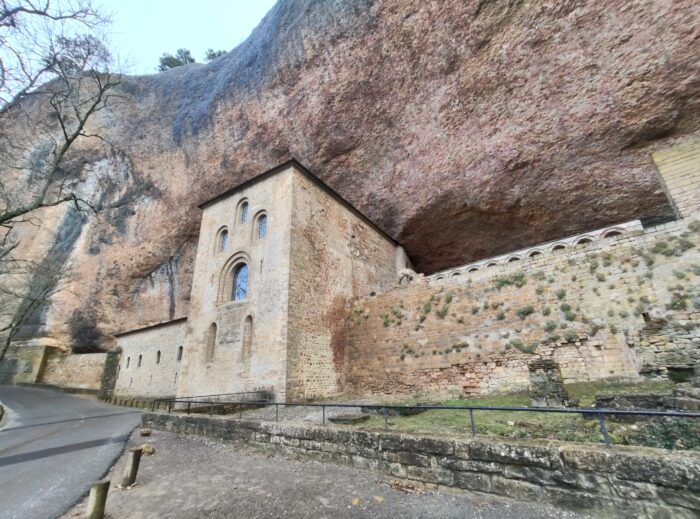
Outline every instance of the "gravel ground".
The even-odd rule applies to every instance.
[[[285,517],[289,519],[306,518],[320,519],[331,518],[481,518],[485,519],[508,518],[528,519],[557,518],[581,518],[586,516],[560,510],[542,503],[527,503],[481,495],[433,492],[413,493],[394,488],[379,475],[371,472],[333,464],[273,457],[244,444],[222,444],[156,431],[149,438],[141,438],[137,430],[130,439],[129,448],[149,442],[155,447],[155,455],[142,458],[136,485],[129,489],[116,488],[123,473],[126,455],[122,456],[108,475],[112,482],[107,502],[107,518],[244,518],[248,519]],[[75,519],[84,517],[86,499],[62,518]]]

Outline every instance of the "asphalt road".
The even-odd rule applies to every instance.
[[[47,519],[57,517],[66,511],[88,491],[91,484],[104,476],[121,453],[130,433],[140,420],[140,412],[78,398],[48,390],[10,386],[0,386],[0,400],[7,411],[0,431],[0,519]]]

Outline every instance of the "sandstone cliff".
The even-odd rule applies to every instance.
[[[48,255],[73,263],[75,284],[34,320],[28,333],[70,347],[97,343],[109,348],[113,332],[186,314],[193,259],[199,224],[198,203],[292,156],[298,159],[403,244],[419,270],[429,272],[526,245],[633,218],[664,219],[671,215],[648,154],[700,129],[700,74],[697,1],[627,1],[411,0],[280,0],[245,43],[208,65],[190,65],[156,75],[125,78],[111,107],[92,121],[93,130],[115,145],[111,148],[95,139],[81,141],[66,165],[66,175],[102,208],[98,217],[83,218],[64,206],[42,212],[45,230],[24,226],[23,254],[40,260]]]

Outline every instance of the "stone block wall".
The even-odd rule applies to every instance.
[[[71,354],[54,350],[47,353],[44,367],[37,382],[64,387],[98,390],[100,389],[107,353],[101,353]]]
[[[226,441],[240,440],[287,455],[299,456],[321,461],[339,462],[361,468],[374,470],[419,486],[460,489],[526,500],[545,501],[559,506],[629,518],[657,517],[694,518],[700,513],[700,454],[693,452],[673,453],[661,450],[623,447],[605,448],[601,446],[568,444],[561,442],[507,442],[482,438],[460,439],[306,426],[278,423],[243,421],[207,416],[183,416],[144,412],[142,419],[143,425],[174,432]]]
[[[661,183],[671,204],[675,211],[678,218],[684,218],[689,216],[700,209],[700,140],[683,143],[670,149],[653,153],[652,157],[660,177]]]
[[[287,396],[289,400],[327,396],[339,392],[342,388],[346,338],[343,320],[347,301],[355,297],[389,289],[396,280],[397,247],[395,243],[323,187],[304,174],[296,173],[294,179],[290,271]]]
[[[640,372],[667,376],[668,370],[689,368],[700,361],[700,223],[695,216],[632,233],[615,235],[593,240],[570,240],[571,245],[470,272],[460,268],[458,274],[448,272],[415,280],[381,295],[357,299],[349,309],[348,326],[347,391],[365,393],[409,393],[423,390],[438,394],[488,393],[495,391],[524,390],[529,387],[528,363],[536,359],[550,359],[559,364],[564,383],[639,377]]]
[[[42,345],[33,345],[16,342],[11,344],[3,359],[0,363],[0,384],[36,383],[39,377],[44,364],[46,347]]]
[[[181,319],[122,334],[117,336],[117,344],[121,352],[113,394],[119,396],[158,397],[171,397],[175,395],[182,359],[178,359],[178,350],[184,343],[187,320]],[[158,363],[158,355],[160,351],[160,360]],[[183,348],[183,359],[185,353]]]

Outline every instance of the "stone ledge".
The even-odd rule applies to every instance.
[[[623,447],[606,448],[589,444],[572,444],[554,441],[546,442],[503,441],[483,438],[455,439],[415,434],[361,431],[275,422],[256,422],[213,416],[188,416],[160,413],[143,413],[143,425],[179,433],[207,437],[225,441],[241,440],[287,455],[301,456],[319,461],[341,463],[376,471],[431,488],[446,487],[529,500],[546,500],[562,507],[615,511],[621,517],[696,517],[700,511],[700,499],[696,496],[700,485],[700,453],[690,451],[670,452],[659,449]]]

